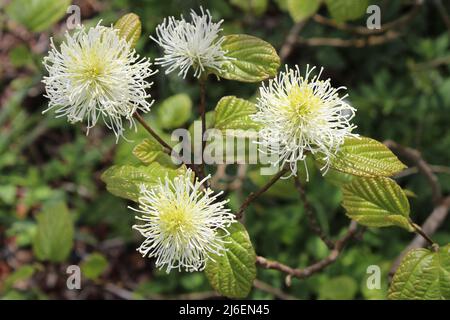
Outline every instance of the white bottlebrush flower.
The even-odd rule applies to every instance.
[[[182,15],[179,21],[172,17],[165,18],[161,24],[157,26],[156,31],[157,38],[149,37],[163,48],[164,56],[156,59],[156,63],[166,68],[166,74],[179,69],[178,75],[182,75],[184,79],[188,71],[192,66],[195,77],[199,77],[207,68],[220,71],[224,62],[230,58],[226,57],[225,52],[221,47],[224,37],[219,35],[222,29],[220,27],[223,20],[213,24],[209,10],[200,9],[202,14],[198,15],[194,10],[191,10],[191,22],[187,22]]]
[[[335,156],[347,136],[357,136],[351,133],[356,126],[351,123],[356,110],[344,101],[347,95],[340,96],[339,92],[346,89],[345,87],[333,88],[329,79],[321,81],[320,77],[323,69],[316,75],[311,75],[315,68],[308,65],[305,76],[301,76],[298,66],[294,69],[289,69],[286,65],[286,71],[279,73],[278,77],[269,81],[268,85],[262,85],[257,104],[257,112],[251,117],[262,125],[258,142],[262,150],[278,155],[278,160],[272,164],[283,166],[289,164],[292,174],[297,175],[297,161],[304,161],[308,152],[314,154],[319,153],[324,157],[325,165],[322,169],[327,169],[331,160]]]
[[[88,29],[82,26],[78,27],[73,34],[66,33],[64,41],[58,51],[52,39],[51,49],[43,62],[49,74],[43,80],[46,90],[46,96],[49,100],[49,107],[44,112],[54,108],[59,116],[67,116],[69,122],[73,123],[86,120],[88,130],[95,125],[101,116],[106,125],[113,130],[117,138],[123,134],[122,117],[130,121],[130,127],[135,125],[132,115],[138,110],[148,112],[153,102],[146,101],[151,96],[145,91],[153,85],[145,80],[154,73],[150,68],[151,64],[146,58],[140,58],[125,39],[121,38],[115,28],[98,25]]]
[[[144,256],[156,257],[156,267],[165,268],[168,273],[172,269],[191,271],[200,271],[204,269],[206,261],[211,253],[223,255],[225,240],[218,233],[219,229],[225,231],[228,226],[235,221],[235,215],[223,206],[229,201],[216,201],[221,193],[216,194],[210,189],[201,189],[202,184],[209,176],[201,181],[196,180],[192,182],[192,172],[189,168],[185,173],[171,180],[167,177],[154,188],[148,189],[144,186],[141,187],[139,201],[139,209],[129,208],[143,214],[135,218],[144,222],[144,224],[133,225],[133,228],[139,231],[146,239],[137,250]]]

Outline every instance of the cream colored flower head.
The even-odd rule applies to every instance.
[[[129,208],[142,214],[135,217],[143,223],[132,227],[137,230],[146,238],[137,250],[144,256],[155,257],[157,268],[165,268],[168,273],[172,269],[185,270],[190,272],[203,270],[211,254],[223,254],[225,250],[223,237],[217,233],[221,229],[227,234],[226,228],[235,221],[235,215],[223,206],[229,201],[217,201],[221,193],[214,194],[212,190],[208,188],[202,190],[202,184],[209,176],[201,181],[196,180],[192,183],[192,172],[189,168],[185,174],[178,176],[172,180],[167,177],[154,188],[148,189],[143,185],[141,189],[138,209]]]
[[[130,127],[134,125],[133,114],[138,110],[145,112],[149,112],[152,102],[146,100],[151,97],[146,90],[152,86],[146,79],[154,73],[150,68],[151,64],[148,59],[140,58],[124,38],[119,37],[118,31],[113,27],[98,26],[89,28],[80,25],[72,34],[66,33],[64,41],[58,50],[52,40],[49,54],[45,57],[43,62],[48,72],[48,76],[44,77],[46,96],[49,100],[48,110],[55,109],[58,116],[67,116],[68,121],[72,123],[86,121],[88,130],[94,126],[97,122],[101,118],[108,127],[113,130],[117,138],[123,135],[123,118],[129,121]]]
[[[278,160],[274,165],[284,166],[289,165],[293,175],[297,175],[297,162],[305,161],[307,153],[320,154],[326,162],[322,169],[327,169],[330,162],[336,154],[347,136],[356,136],[350,132],[356,127],[351,122],[356,110],[344,101],[347,96],[339,93],[345,90],[345,87],[335,88],[331,86],[330,79],[322,80],[320,78],[323,68],[318,74],[314,74],[315,68],[307,66],[305,75],[303,77],[297,65],[294,69],[289,69],[286,65],[286,70],[260,88],[260,96],[257,103],[257,113],[251,117],[263,126],[257,142],[263,151],[278,154]]]
[[[153,40],[163,49],[163,57],[156,59],[156,64],[160,65],[166,68],[166,74],[179,69],[178,75],[185,77],[191,67],[194,71],[194,76],[198,77],[208,69],[212,69],[220,71],[224,62],[229,59],[225,54],[226,52],[220,47],[225,38],[220,36],[222,20],[216,23],[213,22],[209,11],[200,8],[201,13],[199,16],[193,9],[191,12],[191,20],[189,23],[182,17],[178,20],[173,17],[165,18],[161,24],[156,27],[156,38],[150,37]]]

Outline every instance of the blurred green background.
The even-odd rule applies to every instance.
[[[100,179],[101,173],[112,164],[138,163],[130,152],[147,134],[143,131],[127,131],[126,137],[133,142],[121,140],[117,145],[113,135],[106,128],[96,126],[87,137],[84,125],[70,125],[50,112],[42,115],[47,105],[41,80],[45,72],[41,62],[48,49],[50,36],[59,44],[65,30],[66,10],[71,1],[49,0],[2,0],[0,18],[0,296],[6,299],[99,299],[206,298],[215,297],[203,273],[171,273],[155,270],[151,260],[141,258],[135,249],[143,239],[131,230],[135,216],[126,206],[131,204],[108,193]],[[303,69],[308,64],[325,67],[324,77],[331,77],[333,86],[347,86],[349,95],[348,100],[358,111],[355,119],[358,133],[382,141],[389,139],[418,150],[430,164],[439,166],[438,175],[444,194],[450,192],[450,136],[448,127],[450,120],[450,27],[448,17],[450,5],[449,1],[426,1],[407,22],[393,29],[394,37],[372,46],[373,36],[382,36],[386,33],[367,36],[325,25],[313,17],[304,22],[288,55],[283,52],[283,62],[290,65],[298,64]],[[136,49],[140,54],[154,59],[161,54],[158,47],[148,38],[166,15],[187,16],[191,8],[208,7],[215,20],[224,19],[224,33],[247,33],[264,39],[280,51],[303,9],[292,4],[292,0],[232,0],[228,1],[150,0],[80,0],[71,2],[81,8],[82,22],[87,25],[114,23],[123,13],[134,12],[140,16],[144,30]],[[293,279],[290,286],[286,286],[284,274],[258,268],[258,280],[283,291],[287,297],[302,299],[385,299],[388,282],[388,273],[393,261],[414,236],[397,228],[367,229],[362,238],[349,244],[336,263],[306,280]],[[328,249],[308,228],[302,205],[290,179],[279,182],[247,210],[245,221],[257,254],[297,267],[303,267],[328,255]],[[156,103],[147,118],[166,138],[179,121],[185,128],[197,118],[198,86],[194,79],[182,79],[173,73],[166,76],[162,69],[154,78],[152,93]],[[332,237],[338,237],[350,223],[340,206],[341,193],[314,171],[306,187],[308,196],[323,230]],[[417,194],[410,199],[413,219],[420,224],[432,210],[431,191],[423,176],[413,173],[398,179],[399,185]],[[210,78],[207,90],[207,106],[211,111],[221,96],[230,95],[251,99],[255,97],[259,84],[247,84]],[[232,210],[236,210],[246,195],[264,181],[256,167],[248,166],[241,182],[226,190]],[[382,23],[393,21],[415,10],[413,1],[362,1],[367,8],[367,3],[380,5]],[[46,229],[55,231],[65,224],[69,231],[51,233],[57,243],[55,262],[41,261],[39,234]],[[66,266],[80,264],[84,275],[81,291],[66,290]],[[366,270],[369,265],[379,265],[382,271],[382,289],[369,291],[366,286]],[[439,243],[450,243],[450,221],[447,220],[433,237]],[[281,297],[255,287],[248,298],[268,299]],[[364,27],[368,16],[363,10],[362,15],[346,23]],[[230,177],[236,176],[238,167],[231,165],[225,169]],[[326,7],[321,5],[318,14],[331,18]],[[339,39],[319,42],[310,39]],[[188,95],[168,99],[177,94]]]

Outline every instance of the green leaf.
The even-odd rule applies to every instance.
[[[268,4],[268,0],[230,0],[231,4],[232,4],[238,7],[243,11],[253,13],[253,14],[258,16],[262,14],[266,11]]]
[[[8,205],[13,205],[16,198],[17,188],[15,185],[0,185],[0,203],[2,202]]]
[[[166,175],[171,179],[183,173],[184,167],[180,167],[179,169],[171,169],[161,166],[158,162],[154,162],[147,166],[115,165],[109,168],[102,174],[101,179],[105,182],[107,190],[114,195],[137,202],[140,194],[140,189],[141,185],[145,185],[148,188],[150,188],[159,182],[160,178],[163,182],[166,176]]]
[[[158,118],[160,126],[165,129],[170,129],[177,128],[184,124],[190,118],[191,114],[192,106],[192,102],[190,98],[187,94],[178,94],[165,99],[162,103],[158,109]]]
[[[43,208],[42,212],[37,215],[37,232],[33,244],[33,250],[36,257],[40,260],[46,260],[54,262],[63,262],[69,255],[73,246],[74,229],[73,222],[67,207],[64,202],[56,202],[48,205]]]
[[[338,277],[332,278],[322,283],[319,287],[318,293],[320,300],[350,300],[354,298],[358,290],[358,286],[356,281],[352,277],[348,276],[340,276]]]
[[[287,0],[287,5],[288,11],[294,21],[298,22],[302,21],[316,13],[320,6],[322,0]]]
[[[162,155],[164,150],[164,148],[153,138],[147,138],[149,139],[145,139],[140,143],[133,149],[133,154],[140,160],[144,163],[148,165],[155,161],[157,157]],[[169,157],[168,154],[167,157]]]
[[[223,50],[227,51],[226,56],[233,58],[224,63],[222,68],[222,72],[216,74],[224,79],[235,80],[245,82],[258,82],[271,77],[275,77],[280,64],[280,59],[276,51],[272,45],[256,37],[242,34],[227,35],[222,45]]]
[[[335,169],[342,172],[358,176],[368,177],[383,176],[391,176],[403,170],[406,166],[383,144],[375,140],[365,137],[348,137],[345,141],[337,155],[330,163],[331,168]],[[321,167],[324,163],[320,156],[316,156],[316,160]]]
[[[338,22],[342,22],[350,20],[354,20],[363,16],[366,12],[369,2],[368,0],[327,0],[325,1],[331,16]]]
[[[395,225],[406,229],[413,232],[413,229],[409,222],[409,217],[410,209],[408,200],[402,189],[392,179],[383,177],[367,178],[354,178],[352,182],[343,186],[343,206],[346,210],[349,217],[354,220],[363,225],[371,227],[383,227]]]
[[[421,248],[411,250],[405,255],[394,276],[389,291],[388,298],[394,300],[450,300],[450,246],[449,244],[441,248],[436,252]]]
[[[328,182],[337,187],[341,187],[351,182],[355,177],[355,176],[335,170],[335,169],[330,168],[324,176],[324,179]]]
[[[240,129],[244,130],[249,129],[253,129],[258,130],[260,126],[249,117],[256,112],[256,108],[254,103],[248,101],[243,99],[238,98],[234,96],[226,96],[221,99],[218,103],[215,110],[215,128],[220,130],[233,129]]]
[[[219,231],[221,236],[225,236],[224,239],[227,251],[222,255],[212,255],[206,266],[205,272],[208,279],[213,288],[221,294],[231,298],[243,298],[247,296],[252,288],[253,282],[256,277],[256,256],[248,234],[244,227],[241,223],[235,222],[228,229],[229,235],[225,235],[224,231]]]
[[[71,0],[12,0],[5,8],[6,13],[10,18],[23,25],[33,32],[42,32],[50,27],[64,16],[69,5],[71,4]]]
[[[141,22],[139,16],[133,13],[130,13],[123,16],[115,23],[114,28],[119,29],[119,34],[122,38],[126,39],[126,41],[130,43],[131,47],[135,47],[140,37],[141,33]]]
[[[283,11],[287,12],[288,10],[288,0],[275,0],[275,2],[280,10]]]
[[[0,287],[1,291],[5,292],[9,290],[18,282],[27,280],[32,277],[36,270],[36,267],[32,265],[23,265],[17,269],[5,279],[4,280],[3,285]]]
[[[83,276],[89,279],[94,280],[98,279],[106,270],[108,266],[108,262],[106,258],[102,254],[98,253],[92,253],[82,262],[80,266]]]
[[[33,58],[32,54],[30,50],[27,46],[23,45],[18,45],[11,50],[9,54],[10,61],[13,66],[17,68],[32,64],[33,62]]]

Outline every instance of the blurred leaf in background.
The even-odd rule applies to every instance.
[[[61,262],[66,260],[72,249],[74,233],[73,221],[65,204],[61,202],[46,204],[42,211],[37,216],[37,230],[33,245],[33,249],[34,253],[39,260],[46,260],[54,262]]]

